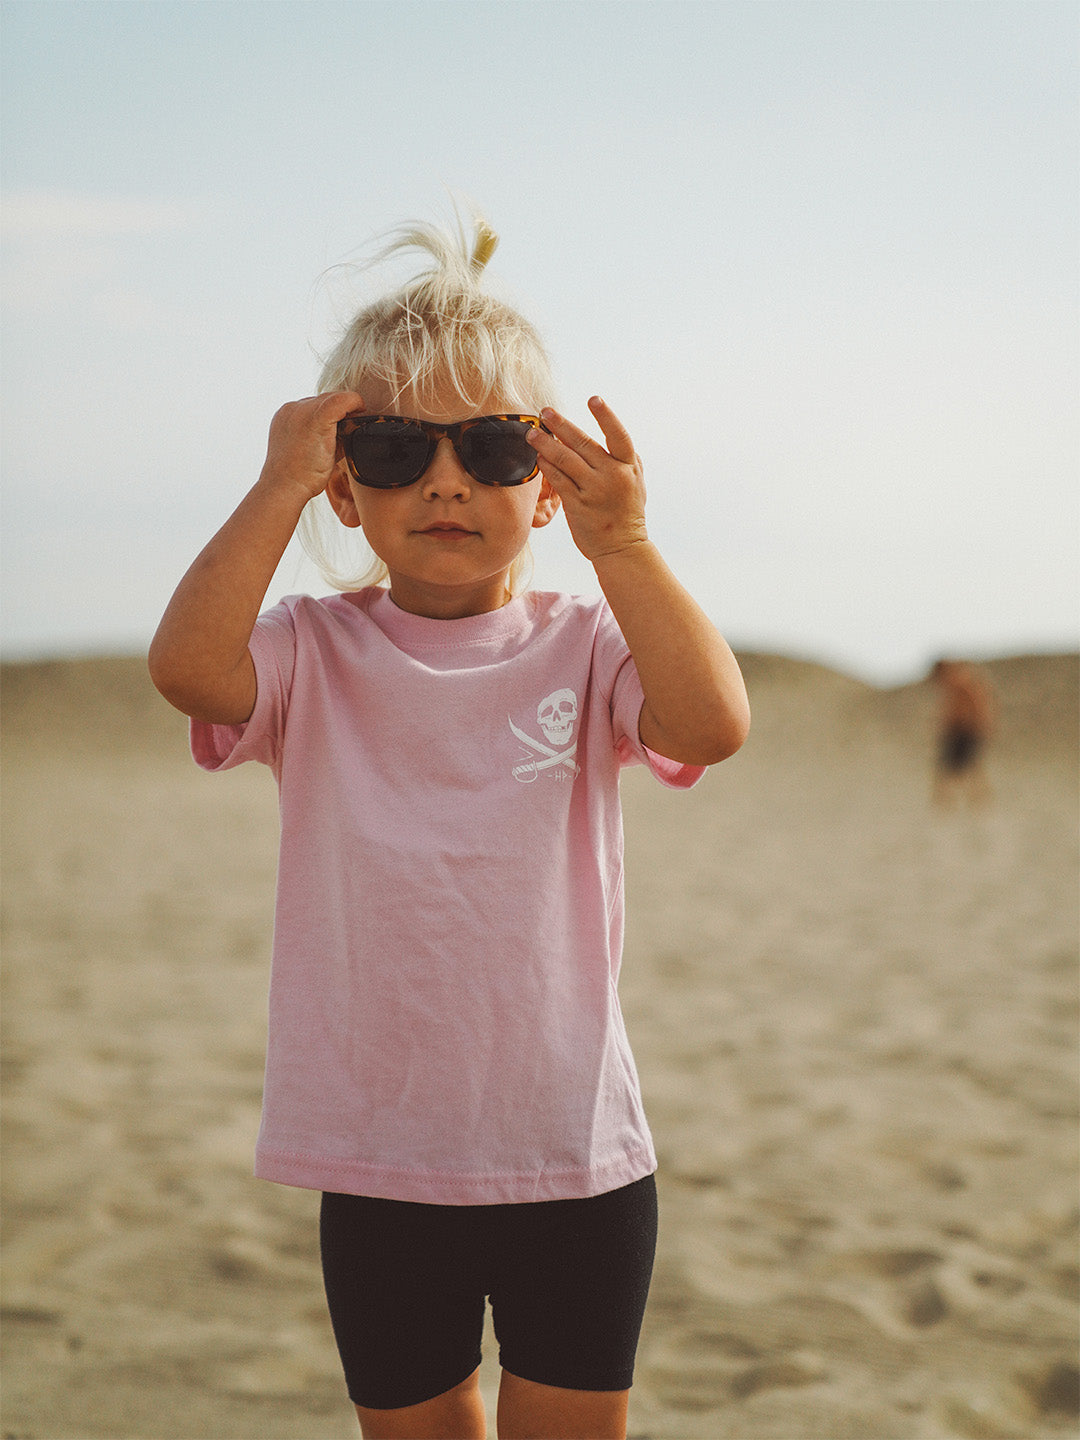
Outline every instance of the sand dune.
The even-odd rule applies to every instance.
[[[1077,657],[1022,657],[988,665],[1003,711],[989,766],[996,797],[986,810],[941,812],[929,806],[932,697],[926,684],[883,692],[806,663],[745,656],[756,726],[749,745],[689,796],[667,795],[636,771],[626,778],[629,932],[622,991],[661,1161],[662,1238],[632,1404],[631,1434],[656,1440],[935,1440],[947,1437],[1063,1437],[1077,1434]],[[139,659],[4,666],[4,1293],[2,1434],[27,1440],[301,1440],[356,1436],[320,1294],[313,1195],[249,1178],[260,1093],[277,806],[269,777],[251,767],[213,780],[187,761],[184,723],[153,694]],[[483,1378],[492,1401],[498,1368],[489,1352]]]

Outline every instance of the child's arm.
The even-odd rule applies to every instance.
[[[676,578],[646,534],[645,489],[641,463],[627,431],[605,403],[596,396],[588,403],[604,434],[608,449],[560,415],[546,410],[542,418],[553,434],[531,433],[544,475],[559,494],[575,544],[594,566],[600,584],[635,661],[645,697],[639,724],[640,740],[653,751],[685,764],[712,764],[733,754],[747,737],[750,718],[745,688],[735,657],[713,624]]]
[[[248,644],[271,579],[308,501],[325,489],[338,460],[336,422],[364,406],[359,394],[336,392],[285,405],[272,420],[266,460],[257,483],[188,570],[169,603],[149,650],[149,669],[154,684],[167,700],[190,717],[218,724],[239,724],[250,718],[256,699],[256,676]]]

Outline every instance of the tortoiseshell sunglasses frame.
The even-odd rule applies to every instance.
[[[439,442],[444,438],[449,438],[459,461],[468,474],[479,483],[494,488],[506,488],[525,483],[535,477],[539,468],[537,461],[530,473],[517,480],[505,481],[492,481],[476,473],[462,452],[461,439],[468,430],[483,422],[504,421],[524,423],[531,427],[547,431],[538,416],[528,414],[504,413],[479,416],[445,425],[420,420],[409,416],[387,415],[373,415],[358,413],[344,418],[337,427],[349,473],[359,484],[376,489],[406,488],[421,478],[430,465]],[[359,473],[350,453],[349,438],[358,430],[387,423],[408,424],[423,432],[428,442],[427,452],[422,465],[409,479],[382,484],[366,480]]]

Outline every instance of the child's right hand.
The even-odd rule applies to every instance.
[[[249,643],[261,604],[306,503],[325,489],[342,457],[338,444],[337,423],[347,415],[365,409],[359,393],[344,391],[312,397],[282,406],[271,422],[267,454],[259,481],[198,556],[181,581],[158,627],[149,655],[150,673],[158,689],[172,704],[191,717],[219,724],[241,724],[251,715],[257,696],[257,681]]]
[[[342,457],[337,434],[337,423],[347,416],[364,410],[364,401],[357,392],[341,391],[328,393],[285,404],[274,416],[270,426],[267,454],[260,477],[261,482],[285,490],[291,487],[299,487],[303,504],[323,492]]]

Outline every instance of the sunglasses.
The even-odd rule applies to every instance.
[[[539,470],[537,456],[525,437],[531,428],[544,429],[537,416],[513,414],[483,416],[442,426],[410,418],[385,415],[352,415],[339,422],[338,432],[351,476],[361,485],[379,489],[404,488],[420,478],[431,463],[440,440],[448,437],[463,468],[479,483],[495,487],[517,486],[533,478]]]

